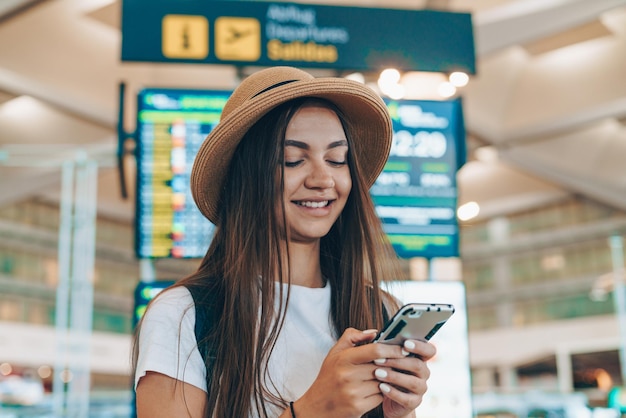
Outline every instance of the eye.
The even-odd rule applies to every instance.
[[[348,152],[341,150],[335,150],[329,153],[326,157],[326,161],[330,166],[335,167],[342,167],[348,164]]]
[[[328,160],[328,162],[330,165],[338,167],[343,166],[347,164],[347,160],[339,161]]]
[[[302,160],[297,160],[299,161],[285,161],[284,165],[289,168],[296,167],[302,163]]]

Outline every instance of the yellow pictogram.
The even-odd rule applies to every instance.
[[[215,21],[215,53],[217,58],[221,60],[248,61],[255,61],[259,59],[261,55],[261,33],[260,22],[256,19],[252,18],[220,17]]]
[[[162,21],[162,51],[164,56],[168,58],[204,59],[208,56],[209,48],[209,26],[208,21],[204,16],[186,15],[166,15]]]

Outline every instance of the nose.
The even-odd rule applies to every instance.
[[[313,165],[305,180],[305,187],[312,189],[326,189],[331,188],[335,186],[335,182],[329,167],[324,163],[318,163]]]

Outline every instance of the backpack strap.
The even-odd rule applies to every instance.
[[[384,300],[381,300],[381,307],[383,320],[383,324],[386,325],[390,318],[389,313],[387,309],[387,307],[384,302]],[[374,298],[373,289],[371,286],[368,286],[367,289],[368,296],[370,301],[370,303],[373,307],[374,302]]]
[[[195,311],[195,322],[194,331],[198,350],[206,366],[207,382],[207,388],[209,388],[212,378],[212,371],[214,363],[216,359],[216,348],[211,338],[214,328],[217,324],[217,316],[219,311],[218,298],[213,295],[203,286],[189,284],[185,286],[189,291],[194,301]]]
[[[389,322],[390,318],[386,305],[385,306],[384,302],[381,302],[382,308],[383,323],[386,324]]]

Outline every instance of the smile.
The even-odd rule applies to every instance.
[[[310,208],[321,208],[325,207],[329,205],[330,201],[326,200],[324,201],[294,201],[295,205],[302,206]]]

